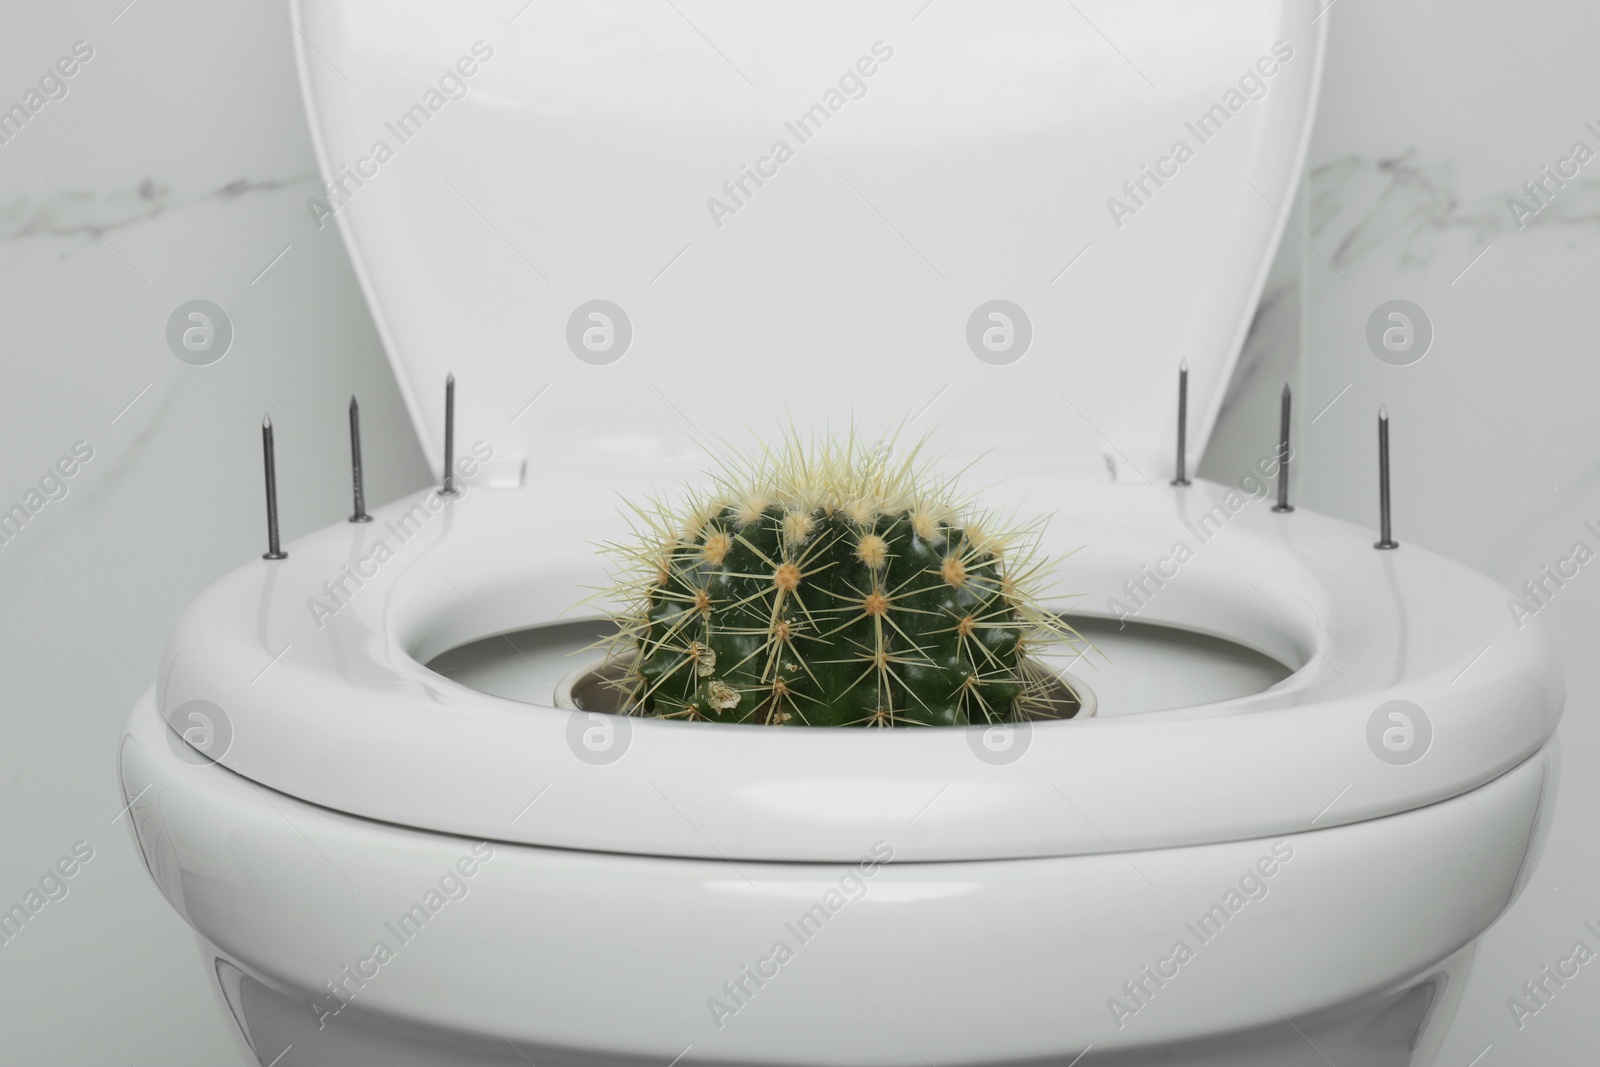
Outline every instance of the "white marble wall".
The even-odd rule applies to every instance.
[[[114,754],[128,710],[151,677],[173,617],[201,587],[262,548],[259,421],[270,410],[277,427],[285,536],[296,536],[348,513],[344,399],[358,392],[365,408],[370,496],[380,502],[426,483],[427,472],[337,235],[315,230],[304,207],[315,168],[296,85],[283,0],[228,4],[159,0],[14,6],[0,35],[0,107],[16,102],[80,40],[94,53],[0,152],[0,509],[21,501],[78,440],[94,455],[0,552],[0,673],[7,681],[0,749],[0,899],[9,908],[78,840],[89,841],[95,856],[13,942],[0,945],[0,1062],[97,1065],[243,1063],[206,982],[189,930],[154,889],[121,818]],[[224,307],[236,331],[231,351],[213,366],[186,366],[167,349],[165,323],[176,305],[200,297]]]
[[[1288,233],[1261,316],[1236,378],[1229,416],[1203,469],[1216,476],[1272,438],[1276,392],[1287,379],[1297,392],[1298,501],[1367,526],[1377,525],[1375,415],[1385,403],[1393,419],[1395,536],[1473,565],[1514,589],[1569,552],[1578,538],[1600,548],[1583,523],[1600,517],[1600,424],[1593,415],[1600,377],[1589,316],[1600,275],[1600,158],[1582,167],[1521,227],[1506,203],[1548,163],[1553,167],[1581,140],[1600,153],[1600,79],[1589,53],[1600,38],[1600,8],[1564,0],[1527,6],[1490,0],[1341,0],[1332,8],[1327,78],[1296,219],[1307,240]],[[1583,923],[1600,924],[1600,864],[1593,844],[1600,791],[1588,769],[1600,752],[1593,710],[1600,693],[1595,657],[1600,571],[1586,567],[1538,613],[1556,640],[1568,675],[1568,711],[1561,731],[1565,766],[1548,847],[1520,900],[1483,941],[1456,1022],[1436,1062],[1443,1065],[1574,1063],[1592,1058],[1600,1007],[1600,964],[1590,964],[1541,1006],[1521,989],[1583,941],[1600,953],[1600,942]],[[1376,359],[1365,338],[1367,319],[1380,304],[1399,297],[1423,307],[1436,331],[1432,348],[1415,364],[1394,367]],[[1539,1011],[1513,1013],[1512,997]]]
[[[343,397],[359,392],[367,415],[370,495],[379,501],[424,484],[427,474],[337,236],[312,227],[304,208],[314,169],[295,82],[283,0],[221,5],[188,0],[101,0],[13,11],[0,41],[0,105],[17,99],[80,40],[95,54],[0,153],[0,325],[7,387],[0,396],[0,503],[18,502],[77,440],[91,443],[95,456],[0,554],[0,670],[10,682],[0,745],[0,901],[8,904],[79,839],[96,849],[69,892],[0,952],[7,1062],[221,1064],[239,1062],[183,925],[151,887],[119,817],[112,753],[127,709],[148,681],[172,617],[203,584],[261,547],[257,426],[264,410],[277,422],[286,536],[318,527],[345,512]],[[1565,154],[1600,112],[1600,79],[1591,60],[1600,12],[1575,0],[1516,5],[1506,0],[1335,0],[1326,89],[1296,222],[1308,241],[1289,233],[1205,470],[1219,476],[1270,446],[1277,391],[1287,379],[1297,388],[1297,499],[1360,523],[1375,522],[1373,414],[1382,402],[1394,413],[1396,536],[1464,560],[1514,587],[1568,549],[1586,519],[1600,519],[1600,430],[1590,412],[1600,382],[1587,315],[1600,271],[1600,161],[1586,167],[1522,230],[1504,204],[1522,183]],[[1518,1029],[1506,1000],[1586,935],[1584,920],[1600,920],[1600,873],[1591,839],[1600,790],[1586,770],[1600,749],[1591,709],[1600,690],[1594,654],[1600,575],[1586,569],[1543,611],[1568,665],[1567,771],[1548,850],[1522,899],[1486,940],[1440,1064],[1569,1063],[1590,1057],[1600,986],[1593,964]],[[1409,367],[1386,366],[1367,349],[1363,331],[1373,307],[1397,297],[1424,307],[1438,335],[1427,357]],[[223,306],[237,330],[229,355],[210,367],[185,366],[166,348],[165,323],[176,305],[200,297]]]

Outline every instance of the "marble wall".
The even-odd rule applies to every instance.
[[[384,501],[427,483],[428,473],[337,234],[315,229],[304,206],[315,176],[282,1],[222,5],[184,0],[108,0],[13,9],[0,40],[0,102],[9,107],[84,41],[65,90],[0,147],[0,327],[6,384],[0,395],[0,501],[21,503],[76,445],[92,454],[25,526],[0,548],[0,674],[7,682],[0,750],[0,898],[8,908],[79,840],[95,851],[58,900],[0,949],[0,1061],[18,1063],[225,1065],[244,1062],[214,1000],[187,927],[155,890],[129,837],[114,757],[128,710],[150,679],[175,614],[205,585],[263,548],[259,424],[268,412],[276,425],[285,536],[299,536],[349,511],[344,402],[354,392],[364,404],[370,497]],[[180,363],[166,343],[166,322],[180,303],[203,298],[224,308],[235,333],[227,356],[205,367]]]
[[[1600,428],[1592,412],[1600,381],[1588,316],[1600,271],[1600,162],[1579,164],[1576,141],[1600,154],[1600,76],[1586,54],[1600,37],[1600,9],[1574,3],[1337,0],[1332,8],[1326,82],[1292,232],[1287,235],[1233,386],[1228,415],[1202,470],[1221,478],[1271,443],[1278,389],[1290,381],[1296,393],[1296,495],[1300,502],[1371,528],[1377,524],[1375,412],[1385,404],[1392,417],[1395,537],[1463,561],[1516,590],[1583,540],[1600,549],[1583,524],[1600,516]],[[1600,951],[1585,922],[1600,924],[1600,866],[1592,843],[1600,792],[1588,770],[1600,753],[1593,713],[1600,689],[1593,648],[1600,608],[1600,571],[1585,567],[1537,611],[1557,643],[1568,676],[1568,710],[1561,731],[1564,770],[1546,852],[1518,902],[1481,943],[1459,1015],[1436,1061],[1441,1064],[1565,1063],[1589,1056],[1600,1015],[1600,981],[1587,968],[1539,1003],[1522,989],[1582,941]],[[1368,318],[1393,299],[1417,304],[1432,325],[1433,343],[1421,358],[1400,366],[1379,360],[1367,340]],[[1565,160],[1570,178],[1548,183],[1543,206],[1522,188]]]
[[[222,1064],[239,1061],[183,924],[152,888],[123,826],[111,755],[127,710],[148,682],[171,619],[200,587],[261,548],[257,425],[265,412],[277,423],[285,535],[318,528],[347,509],[343,398],[358,392],[368,416],[369,495],[380,501],[426,484],[428,473],[336,233],[316,230],[303,206],[315,180],[282,0],[219,5],[190,0],[97,0],[14,12],[0,41],[0,103],[19,97],[85,42],[64,91],[0,148],[0,321],[7,385],[0,398],[0,501],[20,501],[80,441],[94,452],[19,535],[0,547],[0,669],[9,682],[0,776],[6,847],[0,898],[7,902],[80,840],[96,850],[60,900],[0,951],[6,1058],[18,1062]],[[1506,201],[1581,140],[1600,151],[1600,78],[1587,54],[1600,35],[1600,10],[1569,0],[1515,6],[1507,0],[1334,0],[1326,87],[1300,198],[1204,471],[1222,479],[1270,446],[1278,389],[1289,380],[1297,391],[1297,499],[1355,522],[1375,524],[1374,412],[1385,403],[1394,417],[1396,536],[1447,554],[1516,587],[1568,550],[1600,512],[1600,430],[1588,411],[1600,381],[1585,315],[1600,268],[1600,162],[1584,167],[1539,210],[1518,220]],[[1440,1064],[1577,1062],[1591,1046],[1600,982],[1587,968],[1534,1014],[1515,1018],[1507,1001],[1582,938],[1584,920],[1600,920],[1600,873],[1590,839],[1600,793],[1587,769],[1600,750],[1591,708],[1600,692],[1593,646],[1600,578],[1586,569],[1541,610],[1568,667],[1567,767],[1548,849],[1522,898],[1485,940]],[[174,309],[199,298],[224,308],[235,334],[227,357],[203,367],[175,360],[165,333]],[[1422,307],[1435,334],[1426,356],[1405,367],[1379,361],[1365,339],[1373,310],[1398,298]]]

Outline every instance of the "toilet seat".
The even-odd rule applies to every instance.
[[[465,689],[421,665],[437,653],[480,637],[558,619],[602,579],[589,543],[614,533],[615,498],[580,477],[549,475],[521,491],[474,489],[451,503],[431,492],[374,511],[375,523],[334,525],[290,545],[288,560],[242,566],[195,601],[174,631],[156,696],[163,715],[192,699],[212,700],[229,717],[233,740],[220,762],[249,779],[317,805],[385,822],[494,840],[606,852],[739,860],[850,861],[887,839],[900,862],[1065,856],[1259,838],[1371,819],[1433,804],[1492,780],[1537,752],[1553,731],[1562,703],[1561,675],[1536,619],[1519,630],[1505,608],[1507,592],[1469,569],[1410,545],[1397,552],[1374,552],[1371,532],[1303,509],[1288,517],[1248,501],[1141,613],[1141,621],[1209,632],[1254,648],[1296,669],[1284,682],[1251,697],[1140,715],[1031,725],[1022,758],[1000,767],[975,758],[967,729],[868,731],[787,730],[632,719],[624,756],[599,767],[579,759],[567,739],[588,723],[583,713],[536,707]],[[1094,608],[1169,549],[1187,523],[1243,494],[1202,481],[1187,489],[1058,479],[1036,470],[1003,488],[1040,506],[1069,498],[1045,535],[1052,557],[1083,546],[1063,568],[1064,586]],[[1417,762],[1395,767],[1369,747],[1369,721],[1382,703],[1399,698],[1420,705],[1432,725],[1431,745]],[[416,532],[361,585],[329,617],[310,606],[381,538],[394,542],[407,512]]]

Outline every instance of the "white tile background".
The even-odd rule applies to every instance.
[[[97,850],[70,890],[0,952],[0,1055],[6,1063],[221,1064],[239,1062],[183,923],[154,891],[118,814],[114,750],[126,712],[151,675],[172,617],[202,586],[261,548],[257,423],[267,409],[277,425],[285,536],[319,527],[346,511],[344,403],[352,391],[363,399],[370,500],[383,501],[427,483],[428,475],[337,235],[315,229],[305,208],[314,173],[281,1],[100,0],[12,9],[0,37],[0,103],[9,103],[78,39],[96,50],[69,87],[0,152],[0,504],[8,506],[80,438],[94,445],[95,459],[0,555],[0,669],[6,682],[0,748],[0,899],[9,904],[80,838]],[[1375,523],[1374,409],[1386,402],[1394,417],[1396,534],[1519,585],[1568,549],[1586,519],[1600,519],[1600,428],[1592,414],[1600,380],[1589,318],[1600,273],[1600,183],[1586,172],[1525,230],[1515,228],[1505,198],[1600,120],[1600,10],[1573,0],[1518,5],[1506,0],[1336,0],[1326,84],[1306,181],[1270,288],[1205,473],[1223,478],[1271,446],[1273,400],[1286,377],[1298,392],[1298,500],[1356,522]],[[1589,1062],[1600,1026],[1600,974],[1587,969],[1519,1031],[1505,1001],[1600,919],[1600,868],[1593,844],[1600,792],[1589,770],[1600,748],[1592,711],[1600,685],[1594,654],[1600,573],[1586,569],[1544,611],[1568,669],[1565,774],[1549,847],[1525,895],[1484,939],[1459,1017],[1438,1062],[1452,1067]],[[165,349],[163,326],[175,305],[200,296],[227,307],[238,331],[232,352],[211,368],[186,367]],[[1364,346],[1366,316],[1395,296],[1427,310],[1438,335],[1427,358],[1407,368],[1384,366]]]

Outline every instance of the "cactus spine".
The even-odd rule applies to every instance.
[[[635,509],[637,543],[604,546],[624,563],[622,583],[609,593],[624,604],[611,653],[631,663],[622,684],[630,713],[677,719],[783,725],[882,726],[998,723],[1036,715],[1048,707],[1046,677],[1027,655],[1041,641],[1081,641],[1069,626],[1036,604],[1031,591],[1045,571],[1034,552],[1039,525],[1005,532],[955,498],[951,481],[932,477],[917,448],[897,461],[853,438],[807,443],[794,438],[745,466],[727,466],[714,477],[714,488],[676,509],[659,502]]]

